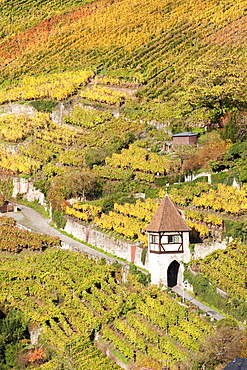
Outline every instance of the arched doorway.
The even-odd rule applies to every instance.
[[[177,285],[178,272],[179,270],[180,265],[175,259],[169,266],[167,270],[167,279],[168,287],[172,287],[176,285]]]

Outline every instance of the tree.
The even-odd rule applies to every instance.
[[[196,151],[196,147],[193,145],[177,145],[175,149],[175,155],[179,158],[180,166],[179,181],[181,181],[182,173],[184,169],[183,166],[185,160],[189,160],[195,153]]]
[[[85,164],[92,169],[93,167],[93,165],[102,165],[105,163],[105,159],[106,157],[111,155],[112,154],[109,149],[105,148],[100,148],[98,149],[94,148],[90,148],[86,151],[85,156]]]
[[[199,141],[199,148],[193,153],[188,157],[184,159],[183,166],[183,171],[187,172],[191,172],[197,170],[201,168],[208,168],[210,164],[210,161],[214,161],[222,157],[222,154],[228,150],[230,146],[230,142],[223,140],[219,132],[217,131],[214,131],[202,136]]]
[[[200,115],[200,111],[205,109],[209,112],[211,112],[211,121],[218,121],[228,110],[241,109],[246,106],[246,86],[244,81],[245,73],[239,61],[233,57],[214,57],[210,59],[210,57],[205,60],[201,58],[196,63],[191,65],[185,75],[183,82],[182,90],[177,94],[177,98],[182,108],[184,105],[187,114],[191,114],[196,111],[199,111],[199,117]]]
[[[247,114],[239,111],[235,111],[230,114],[228,119],[225,125],[224,124],[224,129],[222,132],[222,138],[226,140],[227,139],[229,139],[234,143],[238,141],[242,141],[247,139]]]
[[[57,210],[62,210],[65,200],[74,197],[82,197],[87,196],[91,198],[97,198],[101,193],[102,189],[102,185],[100,181],[93,171],[89,169],[71,169],[52,179],[50,189],[48,190],[47,197],[51,203],[53,208]]]
[[[216,366],[220,364],[225,364],[227,363],[236,357],[240,357],[243,349],[243,340],[244,334],[240,330],[227,325],[226,326],[222,325],[214,333],[206,337],[202,343],[200,349],[199,354],[196,356],[195,361],[198,365],[202,366],[202,368],[206,366],[207,369],[215,369]]]
[[[0,319],[0,369],[11,369],[17,365],[19,355],[25,352],[24,345],[23,346],[24,338],[29,344],[29,334],[27,328],[28,328],[28,324],[25,320],[21,311],[20,311],[11,307],[5,316],[0,310],[1,316]]]

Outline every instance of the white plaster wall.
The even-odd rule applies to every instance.
[[[154,284],[158,285],[162,284],[163,285],[168,286],[167,275],[167,271],[170,264],[175,260],[180,264],[180,266],[178,272],[178,285],[179,283],[180,285],[183,280],[183,276],[180,274],[183,274],[183,268],[182,270],[181,260],[176,257],[179,255],[171,254],[158,254],[150,253],[149,258],[149,270],[151,274],[151,283]]]
[[[164,275],[164,270],[162,274],[162,262],[159,257],[161,256],[161,255],[153,253],[149,253],[149,271],[151,274],[151,283],[156,285],[160,285],[163,282],[166,286],[166,276],[162,276]]]
[[[163,253],[165,254],[148,253],[149,257],[149,270],[151,274],[151,283],[158,285],[162,284],[166,286],[168,285],[167,278],[167,271],[170,264],[175,260],[180,264],[177,280],[178,285],[182,285],[184,269],[183,262],[186,263],[190,261],[191,257],[189,246],[189,233],[183,233],[184,253]]]
[[[189,247],[189,241],[190,243],[189,236],[189,232],[184,232],[183,235],[183,241],[184,249],[183,258],[183,262],[188,263],[190,261],[191,257],[191,253]]]
[[[201,177],[208,177],[208,183],[211,184],[211,173],[205,172],[201,172],[203,173],[195,174],[191,174],[187,176],[186,175],[184,181],[187,182],[189,182]]]
[[[149,264],[150,268],[149,270],[151,274],[151,283],[157,285],[163,285],[168,286],[167,275],[167,271],[169,266],[174,260],[178,262],[180,266],[179,267],[177,279],[177,283],[178,285],[182,285],[183,281],[183,276],[184,270],[182,253],[180,258],[178,254],[160,254],[150,253],[149,258]]]

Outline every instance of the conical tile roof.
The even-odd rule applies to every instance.
[[[182,217],[179,213],[170,199],[168,195],[166,195],[159,206],[150,223],[145,230],[149,232],[171,232],[190,231],[190,229],[185,222]]]

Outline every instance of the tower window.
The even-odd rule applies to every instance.
[[[168,235],[168,243],[180,243],[180,236],[178,235]]]
[[[158,244],[159,243],[159,239],[158,235],[150,235],[150,243],[153,244]]]

